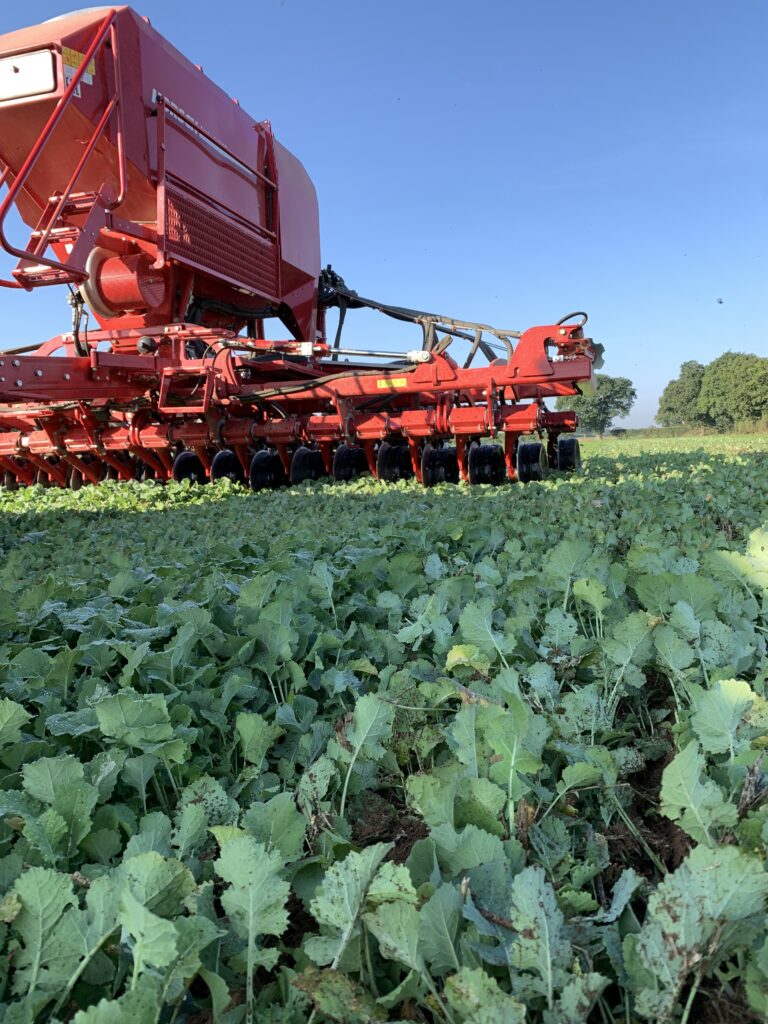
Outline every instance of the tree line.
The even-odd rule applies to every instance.
[[[668,383],[660,398],[656,421],[663,427],[688,426],[708,426],[724,431],[731,430],[736,422],[757,421],[768,417],[768,358],[746,353],[726,352],[706,366],[696,361],[687,361],[681,365],[679,376]]]

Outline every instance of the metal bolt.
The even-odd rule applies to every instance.
[[[70,374],[68,373],[64,373],[63,378],[65,380],[70,380]]]
[[[19,379],[18,378],[15,382],[15,385],[18,387],[22,387],[23,385],[23,380]]]
[[[5,377],[0,377],[0,383],[4,383],[6,379]]]
[[[561,335],[565,335],[566,333],[565,329],[564,328],[560,328],[559,333]]]
[[[17,367],[20,366],[20,360],[16,359],[12,361],[12,365],[13,367]]]
[[[39,369],[35,370],[35,376],[38,377],[42,377],[43,375],[43,371]]]

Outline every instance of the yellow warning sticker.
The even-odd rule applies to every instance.
[[[400,388],[407,386],[407,378],[403,377],[398,378],[380,379],[376,383],[377,389]]]
[[[76,69],[80,67],[85,58],[85,54],[68,47],[62,47],[62,60],[63,64]],[[85,75],[93,77],[96,72],[95,60],[91,59],[86,69]]]
[[[65,86],[68,86],[85,60],[85,54],[68,47],[62,47],[62,58]],[[91,58],[75,90],[75,97],[81,97],[81,84],[93,85],[96,69],[95,60]]]

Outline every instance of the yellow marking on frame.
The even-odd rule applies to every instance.
[[[85,58],[85,54],[69,47],[62,47],[62,61],[64,65],[76,69],[80,67]],[[93,76],[96,72],[95,60],[91,59],[86,69],[85,74]]]
[[[403,377],[398,378],[380,379],[376,382],[377,389],[400,388],[407,386],[407,378]]]

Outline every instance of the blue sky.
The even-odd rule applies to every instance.
[[[279,139],[303,160],[319,192],[323,256],[363,295],[514,329],[552,321],[572,309],[589,310],[592,335],[606,345],[606,373],[631,377],[639,394],[629,425],[651,423],[660,391],[687,358],[707,362],[728,349],[768,354],[765,328],[768,198],[768,88],[765,70],[768,6],[763,0],[527,1],[412,0],[311,2],[307,0],[156,0],[136,6],[168,38],[257,118],[269,118]],[[41,340],[67,328],[69,311],[59,288],[30,296],[0,291],[0,346]],[[406,327],[361,311],[348,317],[348,343],[400,349],[418,340]],[[77,5],[38,0],[0,11],[0,33],[51,17]]]

